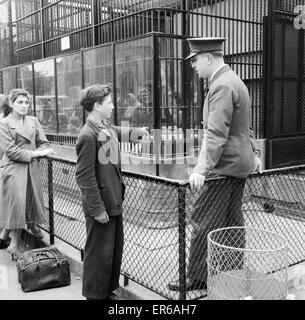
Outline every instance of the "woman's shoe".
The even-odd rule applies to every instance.
[[[28,225],[28,228],[31,232],[36,238],[41,239],[43,238],[43,235],[39,227],[36,227],[38,226],[32,223]]]
[[[9,239],[5,240],[4,239],[0,239],[0,249],[5,249],[9,246],[10,242]]]
[[[13,261],[17,261],[20,256],[21,258],[22,253],[17,249],[10,246],[7,249],[7,251],[11,254],[11,258]]]

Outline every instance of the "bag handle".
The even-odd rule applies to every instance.
[[[45,250],[46,251],[50,253],[56,260],[57,261],[57,265],[61,264],[60,263],[57,256],[50,250],[48,249],[44,249],[44,251],[36,253],[35,257],[39,258],[38,259],[38,261],[35,261],[29,262],[23,266],[26,267],[31,264],[33,263],[37,263],[37,267],[35,267],[39,269],[39,263],[40,261],[39,256],[47,255],[45,254]],[[58,251],[56,248],[55,249]],[[33,259],[34,261],[34,256]]]
[[[37,263],[41,262],[40,261],[39,257],[44,255],[45,250],[47,252],[49,252],[56,260],[58,265],[60,263],[57,256],[49,249],[44,249],[44,251],[40,252],[38,252],[36,256],[38,259]]]

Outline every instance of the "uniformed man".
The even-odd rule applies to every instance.
[[[233,226],[245,226],[241,208],[243,192],[246,179],[252,171],[262,171],[262,164],[259,158],[260,153],[255,143],[252,131],[249,125],[249,113],[251,105],[249,94],[246,86],[240,78],[224,61],[224,55],[223,44],[226,38],[189,38],[189,42],[191,53],[186,59],[190,61],[193,68],[198,74],[200,78],[207,78],[209,82],[209,90],[205,99],[203,111],[203,123],[204,135],[200,152],[197,163],[189,179],[191,189],[201,193],[195,204],[191,219],[193,227],[190,251],[190,255],[186,285],[187,290],[205,289],[207,278],[207,234],[214,229]],[[227,177],[227,179],[218,179],[209,183],[204,186],[206,178],[213,175]],[[178,280],[169,284],[169,290],[179,290],[181,285]],[[228,246],[238,239],[227,239]],[[236,257],[236,265],[242,264],[240,257]],[[240,236],[239,241],[243,243],[243,236]]]

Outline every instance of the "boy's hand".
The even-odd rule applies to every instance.
[[[143,132],[143,136],[142,137],[144,138],[147,137],[145,138],[149,137],[149,132],[147,127],[143,127],[141,128]]]
[[[205,176],[197,173],[192,173],[189,179],[190,186],[191,190],[195,191],[199,191],[204,186],[205,180]]]
[[[254,168],[253,172],[263,173],[262,172],[262,163],[260,159],[256,154],[254,157]]]

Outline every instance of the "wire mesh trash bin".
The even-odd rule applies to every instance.
[[[208,299],[213,300],[278,300],[285,299],[287,295],[287,272],[288,266],[287,249],[287,241],[279,235],[273,232],[261,229],[241,227],[231,227],[229,228],[223,228],[211,231],[208,235],[208,280],[207,278]]]

